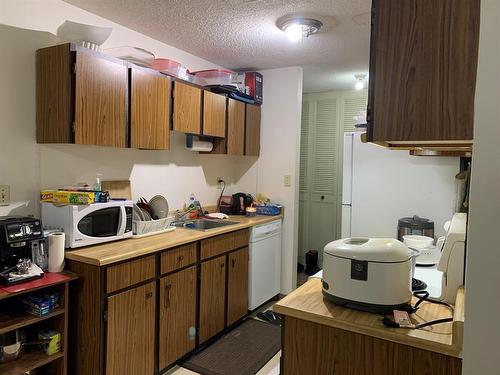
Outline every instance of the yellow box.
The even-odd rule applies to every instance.
[[[94,192],[63,191],[54,190],[46,190],[41,192],[41,202],[48,202],[64,204],[89,204],[94,203],[95,196]]]
[[[51,330],[42,330],[44,331],[40,331],[38,336],[39,340],[47,340],[51,339],[47,346],[45,351],[47,355],[52,355],[57,353],[60,352],[61,336],[59,332]]]

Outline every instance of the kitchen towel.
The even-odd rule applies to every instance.
[[[48,272],[61,272],[64,268],[65,242],[65,237],[64,233],[60,232],[49,233],[48,240],[49,247],[48,258]]]

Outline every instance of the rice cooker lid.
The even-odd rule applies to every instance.
[[[431,220],[426,218],[422,218],[416,215],[415,215],[411,217],[405,217],[398,220],[398,225],[399,227],[410,228],[414,230],[434,229],[434,222]]]
[[[342,258],[374,262],[389,263],[404,262],[409,260],[411,256],[411,252],[409,248],[401,242],[395,239],[389,238],[346,238],[334,241],[326,245],[324,250],[326,254]]]

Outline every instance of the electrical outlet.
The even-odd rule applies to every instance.
[[[217,189],[222,190],[223,186],[223,183],[225,183],[222,177],[217,177]]]
[[[8,185],[0,185],[0,206],[5,206],[10,204],[10,186]]]
[[[284,175],[283,182],[284,187],[290,187],[291,185],[291,175]]]

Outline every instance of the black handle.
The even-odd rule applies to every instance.
[[[224,268],[225,264],[224,262],[219,265],[221,266],[219,267]]]
[[[153,294],[152,292],[147,292],[145,296],[147,300],[148,299],[150,298],[154,295]]]
[[[235,266],[236,260],[233,258],[231,262],[232,262],[232,268],[236,267]]]
[[[321,196],[321,200],[324,200],[325,198],[325,196]]]
[[[178,258],[178,262],[182,262],[184,260],[184,256],[183,255],[179,255],[181,256],[178,256],[177,260]]]

